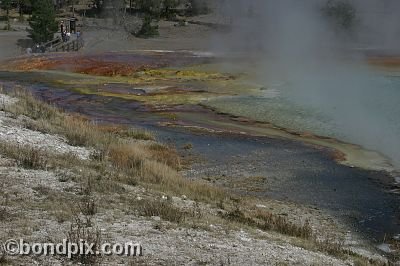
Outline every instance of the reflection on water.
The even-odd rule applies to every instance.
[[[299,105],[286,98],[280,96],[272,98],[270,97],[245,96],[241,97],[222,97],[210,100],[207,104],[208,105],[219,110],[236,115],[243,116],[259,121],[268,122],[280,127],[299,130],[300,131],[311,131],[318,134],[330,136],[332,125],[327,116],[323,114],[316,109],[309,107]]]
[[[305,77],[290,83],[281,83],[267,87],[263,96],[249,96],[223,97],[209,100],[206,104],[220,111],[251,118],[259,121],[270,122],[280,127],[301,131],[306,131],[321,135],[336,138],[348,142],[358,144],[366,148],[378,151],[391,158],[396,167],[400,165],[400,153],[398,149],[400,145],[400,84],[400,78],[384,76],[380,73],[374,73],[368,77],[355,72],[338,82],[335,76],[331,81],[331,77],[320,75],[314,80]]]
[[[385,173],[375,172],[339,165],[324,152],[298,142],[287,140],[228,135],[198,134],[189,131],[159,126],[158,122],[168,121],[166,117],[150,111],[140,102],[96,95],[82,95],[67,88],[57,87],[35,82],[32,78],[43,79],[43,76],[20,75],[0,72],[0,79],[18,80],[20,81],[1,81],[0,85],[10,89],[18,85],[24,85],[39,97],[68,111],[77,112],[87,115],[97,121],[141,126],[156,131],[159,138],[164,142],[170,142],[178,147],[182,147],[188,143],[193,143],[193,154],[200,155],[208,161],[205,165],[201,164],[199,169],[207,171],[217,168],[230,170],[238,169],[237,175],[243,174],[251,176],[267,176],[271,182],[261,195],[283,200],[287,200],[314,206],[333,212],[334,216],[342,218],[350,224],[378,241],[387,233],[391,235],[399,232],[398,216],[399,212],[398,195],[387,192],[384,184],[379,181],[388,178]],[[237,97],[223,98],[210,102],[226,109],[231,108],[230,112],[237,112],[261,120],[273,121],[277,124],[286,123],[287,127],[302,127],[312,131],[316,124],[318,129],[325,129],[333,124],[326,113],[321,112],[314,106],[306,106],[292,100],[289,92],[281,85],[275,85],[275,89],[265,97]],[[117,89],[125,89],[118,86]]]

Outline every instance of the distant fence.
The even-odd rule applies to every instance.
[[[80,50],[84,45],[84,41],[82,37],[79,37],[75,39],[65,42],[60,38],[62,37],[58,37],[48,42],[44,43],[40,45],[37,45],[32,48],[29,48],[25,51],[28,53],[32,53],[30,52],[36,53],[57,52],[71,52]]]
[[[62,40],[61,37],[58,37],[48,42],[43,44],[42,46],[46,49],[48,49],[52,47],[60,44],[61,42],[62,44]]]
[[[77,38],[77,39],[66,42],[62,42],[50,47],[46,49],[46,51],[51,52],[66,52],[77,51],[81,49],[84,45],[84,41],[82,37]]]

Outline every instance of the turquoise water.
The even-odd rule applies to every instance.
[[[207,101],[208,105],[221,111],[250,118],[259,121],[270,122],[277,126],[299,131],[311,132],[318,135],[332,137],[344,141],[360,145],[365,148],[377,151],[390,158],[395,166],[400,166],[400,77],[392,76],[387,73],[357,68],[353,69],[346,68],[328,73],[316,72],[314,76],[307,73],[301,73],[289,80],[283,80],[267,85],[261,96],[252,96],[222,97]]]
[[[67,88],[60,88],[35,82],[41,76],[16,73],[0,72],[0,83],[10,90],[19,84],[25,86],[37,96],[70,112],[79,112],[90,117],[96,121],[128,125],[141,126],[156,132],[158,137],[163,142],[182,147],[188,143],[193,143],[193,149],[189,152],[199,158],[198,175],[220,176],[224,174],[228,176],[244,175],[249,176],[267,176],[269,181],[263,189],[262,195],[280,200],[287,200],[303,204],[315,206],[332,212],[335,217],[339,217],[376,241],[381,241],[385,236],[398,234],[399,200],[397,194],[386,192],[384,184],[379,183],[387,177],[385,173],[368,171],[344,166],[336,163],[322,151],[295,141],[244,136],[211,134],[199,134],[181,129],[160,126],[158,122],[164,118],[148,110],[139,103],[121,99],[90,95],[82,95]],[[243,96],[218,99],[209,103],[222,108],[261,120],[270,121],[291,128],[301,128],[329,133],[335,132],[327,129],[332,128],[339,132],[335,117],[323,108],[324,104],[315,100],[316,94],[300,94],[299,86],[292,86],[288,83],[277,83],[261,91],[264,95],[257,97]],[[397,92],[398,79],[384,78],[388,85],[387,91]],[[389,97],[386,102],[390,102],[384,109],[391,106],[400,98]],[[391,113],[395,119],[395,112]],[[376,98],[373,102],[379,102]]]
[[[275,125],[280,127],[299,130],[300,131],[308,131],[323,135],[332,136],[331,130],[333,122],[326,116],[317,109],[311,107],[303,106],[297,104],[284,97],[270,98],[248,96],[238,97],[223,97],[214,99],[207,102],[207,105],[222,111],[236,115],[244,116],[259,121],[266,122],[270,122]]]

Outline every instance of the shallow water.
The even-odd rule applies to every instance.
[[[261,195],[310,205],[327,210],[377,241],[381,240],[385,234],[394,235],[400,233],[399,214],[399,195],[390,193],[389,177],[386,173],[366,171],[337,164],[328,154],[327,150],[314,148],[295,141],[265,138],[228,135],[198,134],[191,132],[159,126],[159,122],[170,120],[159,113],[149,110],[147,106],[135,101],[95,95],[82,95],[77,92],[71,91],[68,85],[52,85],[52,80],[57,79],[57,75],[51,77],[46,73],[18,73],[0,72],[0,80],[9,80],[3,84],[7,87],[22,84],[46,101],[53,103],[68,111],[77,112],[90,116],[93,120],[139,126],[155,130],[161,140],[181,147],[188,143],[193,143],[192,153],[203,158],[203,163],[192,166],[206,175],[249,176],[267,176],[269,181]],[[282,81],[271,83],[261,90],[261,96],[249,96],[221,97],[208,100],[208,104],[226,112],[273,123],[280,126],[335,137],[352,142],[363,144],[360,138],[354,138],[346,124],[347,119],[341,119],[342,115],[348,113],[354,102],[361,103],[372,113],[369,122],[378,119],[379,123],[386,123],[385,131],[399,135],[396,126],[392,129],[389,125],[398,126],[400,117],[397,102],[400,84],[400,79],[390,78],[380,75],[375,86],[369,86],[361,94],[359,85],[352,91],[347,87],[340,86],[333,84],[320,88],[321,80],[292,82]],[[359,115],[364,107],[352,110],[352,114]],[[360,116],[363,125],[370,125],[364,115]],[[349,100],[344,101],[343,95],[353,95]],[[122,90],[127,89],[120,84],[115,89]],[[350,121],[357,121],[357,117],[351,117]],[[113,84],[109,84],[109,89],[113,91]],[[354,95],[364,95],[358,99]],[[318,97],[325,101],[316,101]],[[340,105],[341,112],[336,112]]]
[[[83,95],[63,89],[46,86],[42,84],[31,84],[28,88],[38,96],[68,111],[82,113],[97,121],[123,124],[143,127],[154,131],[160,140],[176,146],[182,153],[186,153],[182,147],[189,142],[194,146],[190,153],[201,159],[191,167],[196,174],[188,171],[187,176],[197,178],[208,176],[233,176],[237,178],[251,176],[268,176],[265,187],[261,187],[257,195],[271,197],[275,199],[292,201],[301,204],[312,205],[327,211],[361,233],[378,242],[382,240],[385,235],[397,235],[400,231],[400,224],[399,195],[388,192],[390,188],[386,182],[390,177],[386,173],[361,170],[337,164],[324,149],[317,149],[295,141],[257,137],[228,135],[200,134],[180,129],[176,129],[158,126],[158,122],[163,121],[164,117],[148,111],[138,103],[126,100],[92,95]],[[15,82],[4,82],[3,86],[12,88]]]
[[[326,75],[319,75],[314,80],[310,77],[295,79],[291,82],[279,81],[274,84],[267,85],[261,96],[246,96],[222,97],[209,100],[206,104],[220,111],[250,118],[259,121],[270,122],[280,127],[301,131],[310,132],[318,135],[336,138],[343,141],[360,145],[368,149],[377,151],[390,158],[396,167],[400,167],[400,77],[390,76],[385,73],[371,70],[363,71],[357,70],[350,74],[340,73],[338,77]]]
[[[224,176],[236,178],[241,178],[263,176],[268,177],[263,185],[254,193],[258,196],[265,196],[284,201],[290,201],[323,209],[349,226],[354,230],[374,241],[379,242],[386,236],[397,235],[400,231],[400,214],[399,195],[388,192],[390,185],[385,183],[392,178],[383,172],[375,172],[339,165],[330,158],[325,151],[316,149],[295,141],[243,136],[238,137],[217,135],[194,135],[180,130],[163,128],[158,135],[165,141],[170,141],[181,147],[188,142],[193,144],[193,152],[204,158],[204,162],[193,164],[192,171],[186,174],[190,177],[217,177]]]

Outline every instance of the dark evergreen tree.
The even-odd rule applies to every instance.
[[[147,38],[157,36],[159,35],[158,26],[159,25],[153,25],[153,20],[151,16],[147,14],[147,15],[144,16],[142,20],[142,26],[138,33],[135,35],[138,37]]]
[[[162,16],[168,19],[172,19],[176,17],[175,11],[174,9],[178,7],[180,4],[180,0],[163,0],[162,5]]]
[[[162,0],[137,0],[137,4],[139,8],[144,14],[143,18],[142,19],[142,26],[138,33],[136,34],[138,37],[142,37],[146,38],[159,35],[158,28],[158,21],[160,17],[162,4]]]
[[[11,8],[11,0],[1,0],[1,8],[5,10],[6,12],[6,19],[7,21],[6,28],[4,29],[9,30],[11,29],[10,21],[9,12]]]
[[[56,21],[56,17],[54,8],[52,0],[32,0],[32,5],[33,9],[32,12],[32,16],[29,20],[30,30],[28,28],[29,36],[33,41],[37,43],[41,43],[49,41],[53,39],[55,33],[58,29],[58,25]]]
[[[94,5],[94,10],[95,8],[96,12],[100,14],[102,12],[104,5],[104,0],[95,0],[93,1]]]
[[[162,0],[137,0],[136,3],[138,7],[141,11],[147,15],[151,15],[154,18],[159,18],[161,12]]]
[[[30,9],[31,3],[31,1],[29,0],[18,0],[17,5],[18,3],[18,10],[20,18],[20,20],[24,20],[23,15],[25,10],[26,11],[29,7]]]

